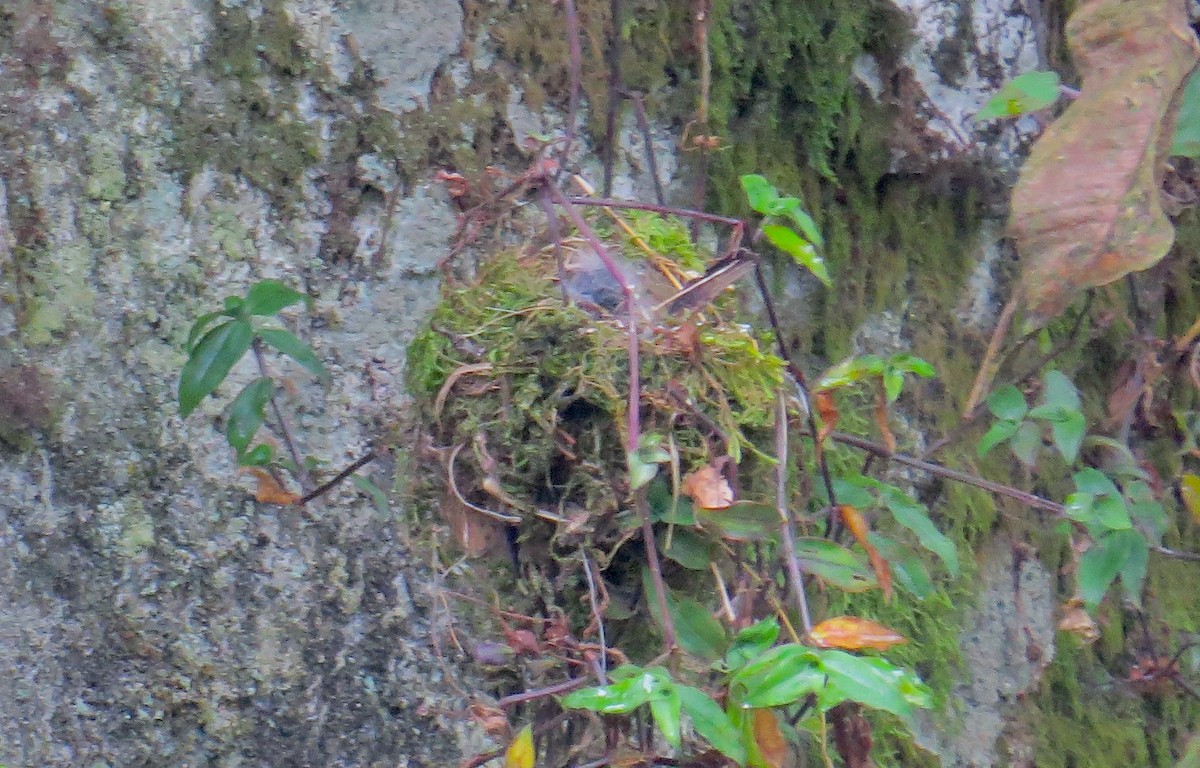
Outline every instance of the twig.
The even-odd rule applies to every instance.
[[[621,71],[622,41],[621,27],[622,11],[621,0],[610,0],[611,32],[607,54],[609,72],[606,115],[605,142],[603,149],[603,192],[606,197],[611,194],[616,148],[616,126],[623,80]]]
[[[582,687],[591,681],[585,677],[581,677],[568,680],[542,688],[529,690],[507,696],[497,701],[497,706],[501,708],[507,708],[538,699],[570,692]]]
[[[491,518],[510,524],[517,524],[522,521],[522,517],[493,511],[474,504],[464,498],[458,488],[455,473],[455,463],[458,455],[464,446],[463,442],[459,443],[452,449],[447,462],[447,470],[448,484],[453,494],[460,503],[472,510]]]
[[[776,486],[776,509],[779,516],[786,565],[806,637],[811,634],[812,624],[804,586],[803,576],[799,566],[792,527],[793,523],[787,500],[788,435],[786,402],[781,389],[776,396],[775,432]]]
[[[985,352],[985,356],[962,411],[963,418],[969,418],[989,390],[1001,362],[998,358],[1001,345],[1012,323],[1020,298],[1019,293],[1014,292],[1008,303],[1004,306]]]
[[[744,231],[745,223],[742,219],[709,213],[701,210],[672,207],[650,203],[613,199],[605,197],[598,198],[584,197],[570,197],[568,201],[575,205],[598,206],[625,209],[644,210],[666,215],[672,215],[727,225],[733,227],[740,232]]]
[[[603,684],[607,682],[607,651],[606,634],[601,609],[597,598],[596,581],[592,574],[591,563],[584,547],[580,546],[579,550],[586,576],[590,606],[596,624],[601,651],[598,667],[598,679]]]
[[[304,505],[326,493],[349,477],[361,468],[376,458],[376,454],[373,448],[349,465],[330,480],[302,496],[298,503]]]
[[[648,169],[652,179],[657,203],[662,206],[666,204],[664,191],[660,176],[653,144],[653,140],[645,109],[643,95],[631,92],[626,95],[633,104],[639,130],[642,135]]]
[[[282,438],[296,469],[296,475],[300,481],[301,487],[306,493],[312,486],[312,481],[300,458],[294,443],[289,425],[282,412],[273,386],[271,390],[270,401],[271,407]],[[260,372],[263,377],[271,379],[272,377],[263,352],[261,340],[256,336],[252,342],[252,349]]]
[[[1155,546],[1150,549],[1160,554],[1170,558],[1194,562],[1200,562],[1200,553],[1184,552],[1167,548],[1162,546]]]
[[[564,0],[564,6],[567,22],[567,34],[570,64],[569,63],[570,90],[564,140],[560,156],[561,165],[566,165],[575,135],[581,85],[582,59],[580,36],[580,23],[575,0]]]
[[[641,487],[635,491],[635,500],[641,520],[641,526],[648,564],[650,569],[663,626],[663,640],[665,652],[670,653],[676,648],[676,635],[673,619],[670,613],[666,597],[666,588],[663,580],[645,489]]]

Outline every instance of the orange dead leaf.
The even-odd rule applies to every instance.
[[[1084,642],[1089,644],[1096,641],[1100,635],[1100,631],[1096,623],[1084,608],[1082,600],[1076,598],[1067,602],[1063,607],[1062,617],[1058,624],[1058,629],[1076,635]]]
[[[533,741],[531,726],[526,725],[519,733],[506,750],[504,758],[504,768],[531,768],[535,765],[536,753]]]
[[[843,616],[825,620],[814,626],[808,638],[819,648],[837,648],[849,650],[873,649],[884,650],[901,643],[907,642],[906,638],[884,625],[862,618]]]
[[[691,498],[697,507],[705,509],[725,509],[731,506],[734,500],[734,494],[727,480],[717,468],[709,464],[689,474],[683,479],[681,489],[683,493]]]
[[[869,526],[865,518],[854,507],[847,505],[840,505],[839,512],[844,523],[867,553],[871,564],[880,586],[889,601],[893,594],[891,573],[887,562],[869,540]]]
[[[1159,149],[1165,134],[1170,139],[1172,98],[1198,60],[1196,37],[1188,30],[1187,3],[1177,0],[1093,0],[1079,5],[1067,24],[1068,43],[1082,77],[1081,94],[1035,144],[1012,196],[1010,227],[1022,260],[1022,292],[1037,327],[1061,313],[1080,291],[1112,282],[1131,272],[1151,267],[1165,256],[1174,239],[1174,229],[1163,210],[1160,196]]]
[[[818,438],[818,443],[824,443],[825,439],[835,430],[839,417],[832,391],[828,390],[818,390],[814,397],[816,410],[821,422]]]
[[[753,714],[753,733],[755,745],[759,754],[760,760],[759,764],[768,766],[772,768],[782,768],[786,765],[789,752],[788,745],[781,732],[774,712],[769,709],[754,709]]]
[[[883,380],[878,378],[877,383],[876,401],[874,415],[876,426],[879,431],[883,444],[889,454],[894,453],[896,449],[896,439],[890,428],[888,403]]]
[[[294,493],[283,488],[268,471],[260,467],[250,467],[245,470],[257,478],[257,489],[255,493],[255,500],[261,503],[284,505],[291,505],[296,503],[302,498],[301,494]]]

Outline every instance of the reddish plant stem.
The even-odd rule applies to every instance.
[[[542,688],[524,691],[504,697],[496,703],[501,708],[507,708],[539,699],[571,692],[582,687],[590,682],[585,676],[568,680]]]
[[[608,83],[605,136],[603,151],[603,183],[602,190],[605,196],[611,195],[616,147],[616,127],[623,80],[621,67],[622,49],[621,21],[622,17],[621,0],[610,0],[610,21],[612,28],[607,51],[607,61],[609,73]]]
[[[775,421],[776,485],[776,507],[780,520],[781,535],[784,548],[786,566],[806,636],[812,632],[812,622],[805,591],[805,586],[796,551],[792,517],[787,499],[788,436],[786,402],[781,389],[777,394]]]
[[[575,0],[563,0],[567,23],[567,35],[569,50],[569,66],[570,90],[564,140],[560,156],[563,165],[566,165],[575,135],[581,85],[582,55],[580,37],[580,23]]]
[[[375,450],[371,450],[345,468],[331,479],[305,494],[297,503],[303,505],[323,495],[376,458]]]
[[[302,490],[306,492],[312,487],[311,479],[301,460],[292,437],[290,428],[279,405],[273,385],[269,401],[282,439],[296,468],[295,473],[300,482]],[[271,379],[270,369],[267,364],[260,339],[256,336],[252,342],[252,350],[261,375],[266,378]]]

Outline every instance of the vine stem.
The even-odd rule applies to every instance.
[[[812,633],[812,622],[804,586],[803,576],[797,559],[792,517],[787,502],[788,432],[788,424],[786,402],[781,389],[776,396],[775,432],[776,474],[776,507],[780,520],[781,535],[786,557],[785,561],[806,637]]]
[[[274,386],[272,386],[270,398],[271,407],[282,439],[296,468],[296,474],[303,490],[307,493],[312,486],[312,481],[307,471],[304,467],[294,442],[289,425],[279,405]],[[272,377],[263,352],[261,340],[256,335],[252,342],[252,348],[261,376],[272,380]]]

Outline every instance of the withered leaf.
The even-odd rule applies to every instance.
[[[858,617],[842,616],[825,620],[814,626],[809,635],[810,640],[819,648],[836,648],[848,650],[858,650],[865,649],[886,650],[895,645],[906,642],[906,638],[895,631],[879,623]]]
[[[864,517],[854,507],[847,505],[840,505],[839,512],[843,522],[866,552],[881,588],[889,601],[893,595],[892,579],[887,561],[869,541],[869,525]]]
[[[730,507],[734,500],[734,494],[727,480],[717,468],[710,464],[704,466],[689,474],[683,479],[681,489],[684,494],[691,498],[697,507],[705,509],[724,509]]]
[[[1198,43],[1188,25],[1187,0],[1092,0],[1082,3],[1067,25],[1068,42],[1082,76],[1081,94],[1035,144],[1013,194],[1010,227],[1022,259],[1022,290],[1032,326],[1039,327],[1062,312],[1078,292],[1109,283],[1133,271],[1145,269],[1162,260],[1173,242],[1174,231],[1161,206],[1158,175],[1160,150],[1170,139],[1170,103],[1198,59]]]
[[[770,709],[760,709],[753,710],[753,716],[752,727],[755,744],[761,764],[773,768],[784,768],[788,763],[789,749],[786,741],[780,729],[775,713]]]
[[[289,491],[282,487],[268,471],[260,467],[249,467],[244,470],[256,477],[257,481],[257,489],[255,495],[256,502],[281,505],[291,505],[296,503],[302,498],[301,494]]]

